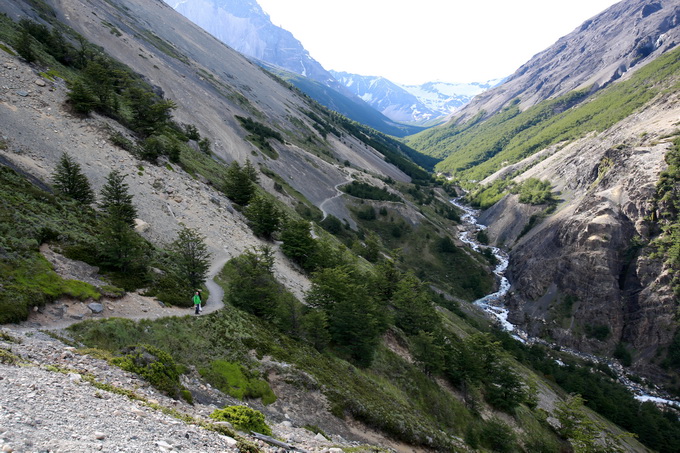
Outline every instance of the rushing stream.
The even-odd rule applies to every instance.
[[[494,270],[499,282],[497,291],[475,301],[474,304],[480,307],[495,320],[496,320],[505,331],[512,332],[512,336],[519,341],[526,344],[540,343],[550,347],[556,346],[541,339],[530,336],[508,321],[508,311],[504,305],[504,298],[510,288],[510,284],[505,275],[509,262],[508,254],[497,247],[483,245],[476,239],[478,233],[487,227],[478,223],[478,211],[462,203],[462,197],[449,201],[465,213],[461,216],[462,228],[459,234],[459,239],[477,252],[481,252],[483,248],[490,249],[498,262]],[[680,409],[680,402],[664,398],[654,390],[628,379],[625,368],[616,360],[603,358],[571,349],[560,345],[559,350],[595,363],[605,363],[614,371],[620,383],[630,390],[638,401],[651,401],[657,404],[668,405]]]

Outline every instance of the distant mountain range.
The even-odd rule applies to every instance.
[[[399,85],[383,77],[375,76],[366,76],[330,70],[330,73],[340,82],[352,92],[384,115],[395,121],[407,123],[426,124],[450,115],[468,103],[475,96],[501,83],[502,79],[494,80],[483,83],[464,83],[430,82],[420,85]]]
[[[496,85],[498,81],[464,84],[459,83],[431,82],[417,86],[400,86],[384,78],[351,74],[343,72],[328,71],[318,62],[312,58],[302,44],[288,31],[273,24],[269,16],[255,0],[164,0],[173,8],[220,40],[286,80],[323,105],[357,121],[361,122],[389,135],[404,136],[419,132],[424,125],[435,124],[468,103],[474,96]]]

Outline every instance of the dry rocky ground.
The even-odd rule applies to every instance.
[[[6,350],[21,360],[17,363],[0,363],[0,447],[2,452],[156,452],[172,451],[193,452],[238,452],[237,439],[201,427],[198,423],[211,421],[209,415],[218,406],[197,403],[193,405],[164,396],[139,377],[109,365],[106,361],[93,356],[80,354],[43,330],[4,331],[0,341],[0,358],[7,355]],[[268,420],[273,430],[273,436],[291,447],[286,448],[255,439],[249,433],[239,433],[238,437],[257,444],[262,452],[289,451],[293,449],[315,452],[341,452],[341,447],[358,446],[337,436],[331,439],[296,426],[288,419],[274,424]],[[184,385],[193,392],[205,394],[218,393],[201,382],[194,373],[184,379]],[[121,391],[134,392],[135,398],[124,395]]]

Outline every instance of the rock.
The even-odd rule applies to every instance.
[[[95,439],[99,440],[103,440],[106,438],[106,434],[98,431],[94,433],[94,435]]]
[[[45,87],[46,86],[46,82],[42,79],[36,79],[35,82],[36,85],[41,87]]]
[[[91,303],[87,305],[89,306],[88,307],[93,313],[97,314],[102,313],[104,308],[102,304],[98,303]]]
[[[146,222],[140,219],[135,219],[135,231],[139,233],[143,233],[148,231],[150,229],[150,225]]]
[[[29,94],[29,92],[24,90],[19,90],[15,93],[18,95],[23,97],[27,97]]]
[[[174,447],[170,444],[164,441],[158,441],[155,445],[164,450],[172,450]]]

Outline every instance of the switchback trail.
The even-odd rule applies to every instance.
[[[340,197],[345,193],[340,190],[341,186],[351,183],[353,181],[348,180],[335,185],[334,187],[337,193],[337,194],[324,200],[319,206],[319,208],[323,214],[322,220],[328,216],[328,213],[325,208],[326,204]]]

